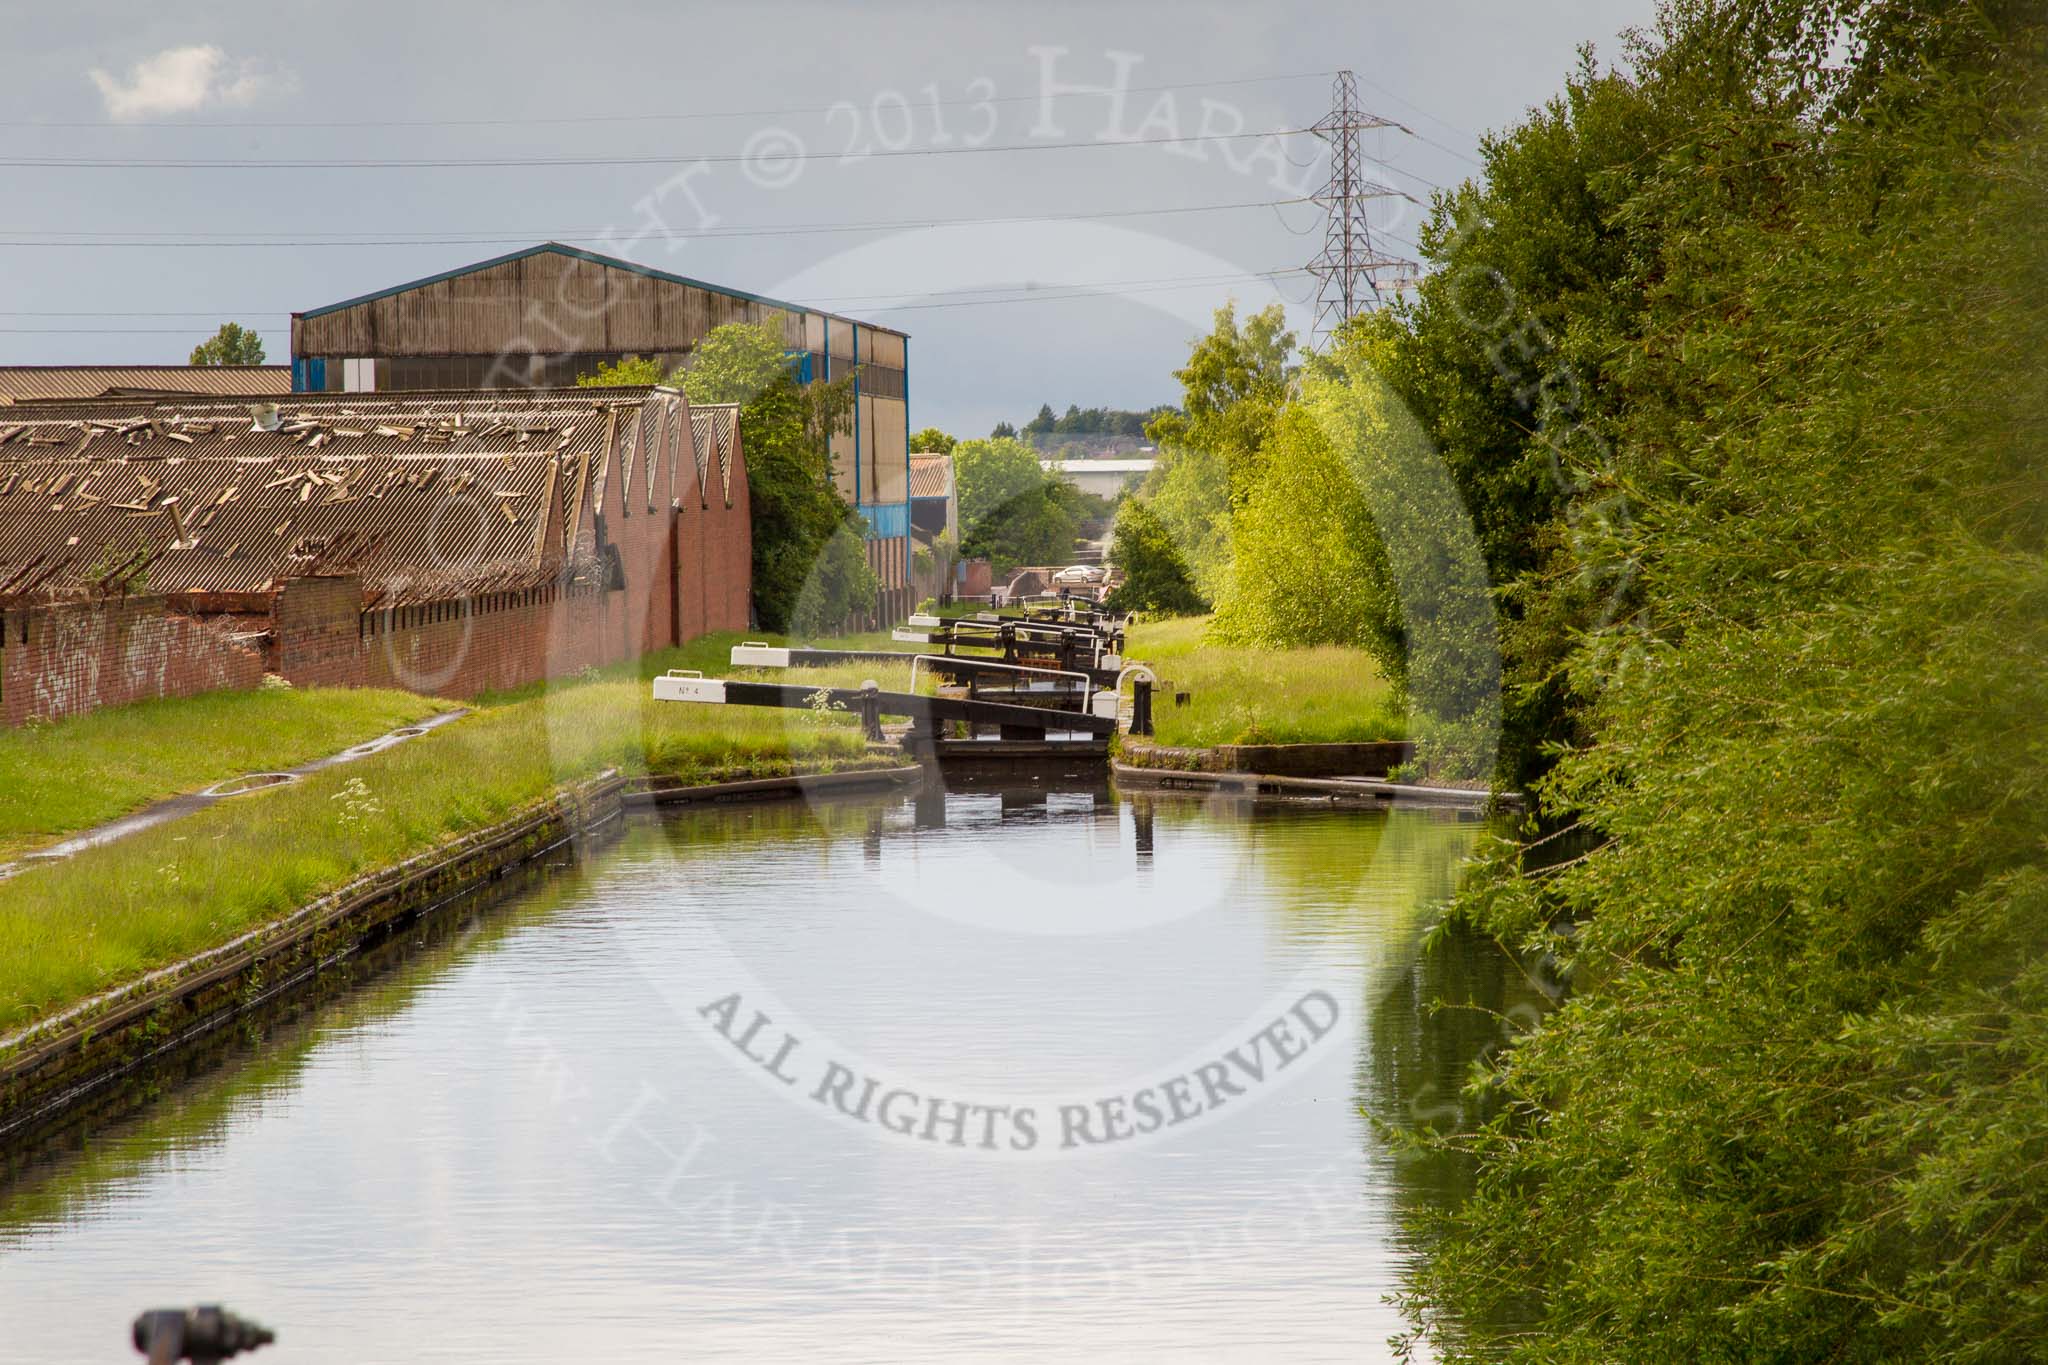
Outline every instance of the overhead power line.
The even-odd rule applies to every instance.
[[[1449,188],[1414,171],[1382,158],[1369,163],[1375,167],[1414,181],[1433,190],[1445,190]]]
[[[821,115],[858,104],[844,100],[832,104],[749,110],[717,110],[538,117],[399,120],[298,121],[262,120],[57,121],[29,120],[0,121],[0,128],[79,130],[132,128],[250,132],[272,129],[333,129],[556,126],[648,122],[674,122],[742,118],[773,118]],[[1040,103],[1048,99],[1104,97],[1329,78],[1329,70],[1226,79],[1137,86],[1087,88],[1067,87],[1025,95],[905,100],[913,109],[974,108],[995,104]]]
[[[1450,132],[1477,143],[1477,135],[1458,125],[1451,123],[1381,83],[1364,76],[1355,76],[1356,80],[1373,88],[1402,105]],[[1433,142],[1431,144],[1462,157],[1462,153]],[[1414,134],[1423,141],[1430,141],[1419,134]]]
[[[77,247],[265,247],[468,245],[517,244],[548,240],[570,243],[616,242],[617,234],[602,227],[490,235],[463,233],[424,237],[361,233],[295,235],[251,233],[219,234],[197,232],[162,234],[123,231],[0,229],[0,246]],[[1206,205],[1122,209],[1068,213],[925,218],[813,224],[725,225],[703,230],[666,233],[678,239],[779,236],[1067,221],[1090,221],[1284,207],[1312,202],[1306,197]]]
[[[873,150],[854,155],[833,151],[787,150],[779,148],[716,154],[667,153],[658,155],[435,158],[174,158],[27,156],[0,156],[0,166],[18,169],[170,169],[271,170],[536,168],[574,166],[629,166],[749,163],[779,166],[793,162],[834,161],[853,163],[884,159],[1154,146],[1267,139],[1304,135],[1311,130],[1283,128],[1249,132],[1055,142],[1034,142]]]
[[[920,310],[1073,300],[1106,297],[1120,297],[1198,287],[1208,288],[1223,282],[1269,282],[1306,274],[1300,267],[1289,270],[1251,274],[1240,276],[1114,289],[1101,288],[1062,293],[1033,292],[1012,297],[983,299],[958,302],[943,301],[865,307],[863,311],[877,314]]]
[[[962,295],[1008,295],[1029,296],[1053,291],[1070,290],[1081,293],[1112,292],[1170,286],[1174,287],[1284,277],[1306,273],[1302,267],[1287,267],[1278,270],[1155,277],[1132,280],[1080,281],[977,287],[955,291]],[[859,304],[901,298],[912,291],[898,290],[893,292],[813,297],[812,303]],[[1000,299],[963,298],[951,300],[942,297],[936,302],[899,305],[904,308],[916,308],[948,306],[949,302],[970,303],[985,301],[1008,301]]]
[[[894,304],[885,301],[904,297],[906,290],[885,294],[816,297],[811,304],[869,304],[865,311],[888,312],[974,307],[1027,302],[1046,302],[1097,297],[1117,297],[1229,283],[1269,282],[1306,275],[1304,268],[1296,267],[1269,271],[1162,277],[1137,281],[1067,282],[961,291],[977,297],[939,298],[917,302]],[[0,334],[55,335],[189,335],[204,328],[143,326],[139,327],[0,327]],[[189,316],[209,319],[227,316],[283,316],[274,310],[221,309],[177,314],[137,314],[129,316]]]

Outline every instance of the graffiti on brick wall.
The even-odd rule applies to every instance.
[[[255,652],[240,648],[190,620],[166,614],[159,606],[127,604],[62,608],[39,614],[30,627],[28,644],[8,651],[6,711],[9,723],[82,714],[105,706],[229,687],[253,687],[261,680],[261,663]]]

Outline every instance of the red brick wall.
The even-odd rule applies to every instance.
[[[231,688],[254,688],[263,678],[261,651],[229,641],[222,630],[167,611],[161,599],[135,597],[10,611],[0,618],[0,713],[9,727],[34,719],[54,719],[136,701]]]
[[[516,687],[547,678],[567,676],[628,657],[622,646],[627,607],[620,592],[565,594],[552,587],[523,592],[485,595],[470,602],[428,604],[366,614],[360,646],[363,684],[457,696]]]
[[[643,463],[628,483],[615,468],[607,481],[603,511],[605,537],[618,549],[625,575],[628,639],[637,641],[636,652],[647,652],[712,631],[747,629],[751,612],[751,529],[743,449],[734,452],[729,507],[714,454],[707,454],[707,477],[700,487],[695,461],[687,439],[690,423],[686,404],[675,427],[682,440],[658,452],[651,486]]]
[[[638,488],[630,512],[615,505],[606,523],[607,537],[619,547],[627,584],[623,590],[566,594],[552,587],[363,614],[349,608],[346,586],[361,597],[353,579],[294,580],[279,596],[276,623],[279,669],[295,684],[393,687],[453,696],[510,688],[618,662],[714,630],[743,630],[748,625],[751,583],[751,545],[744,492],[736,488],[733,508],[716,495],[709,509],[698,504],[693,477],[681,509],[648,514]]]
[[[705,632],[712,612],[703,589],[709,552],[709,541],[704,532],[708,516],[697,497],[692,474],[678,499],[679,504],[671,529],[668,559],[677,587],[674,632],[679,639],[687,640]]]
[[[683,489],[673,528],[671,557],[675,565],[679,600],[677,639],[686,640],[710,631],[747,629],[750,617],[751,575],[751,530],[746,492],[736,476],[732,507],[725,506],[724,496],[715,481],[709,486],[708,499],[699,496],[693,472]]]
[[[643,466],[633,480],[630,492],[622,495],[622,479],[609,479],[606,490],[607,509],[604,521],[606,537],[617,548],[624,573],[622,650],[630,641],[635,655],[671,643],[673,579],[662,572],[670,547],[669,525],[672,519],[668,498],[663,491],[668,479],[659,475],[655,481],[657,508],[648,510],[649,494]]]
[[[298,686],[360,686],[366,681],[360,627],[363,591],[360,579],[353,576],[290,579],[275,597],[272,618],[274,645],[271,668]]]
[[[703,537],[704,552],[700,557],[700,590],[704,608],[703,630],[745,630],[752,624],[751,601],[751,549],[745,513],[733,514],[737,526],[730,534],[710,533]]]
[[[731,474],[731,506],[723,506],[723,499],[714,495],[703,589],[708,611],[707,630],[744,630],[751,625],[751,506],[743,451],[736,437]]]

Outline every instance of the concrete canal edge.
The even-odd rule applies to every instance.
[[[621,798],[626,805],[664,807],[695,804],[714,804],[826,794],[835,794],[900,785],[920,779],[924,771],[920,765],[910,765],[854,769],[812,774],[798,774],[706,784],[693,784],[654,776],[629,783]]]
[[[1112,770],[1118,789],[1123,791],[1215,795],[1238,799],[1308,802],[1355,807],[1426,806],[1481,812],[1520,810],[1524,802],[1520,793],[1390,782],[1373,778],[1313,778],[1245,772],[1133,766],[1113,759]]]
[[[1204,748],[1163,746],[1126,735],[1119,739],[1121,756],[1139,770],[1170,770],[1194,772],[1258,774],[1273,777],[1316,778],[1359,777],[1381,778],[1416,757],[1413,741],[1380,741],[1268,744],[1227,744]]]
[[[763,800],[899,785],[921,775],[918,767],[889,767],[739,780],[690,786],[657,778],[629,780],[610,770],[559,791],[497,823],[365,876],[218,946],[149,973],[0,1039],[0,1146],[56,1123],[121,1080],[214,1033],[246,1013],[309,988],[320,974],[409,924],[487,892],[516,872],[580,838],[606,833],[633,807]]]

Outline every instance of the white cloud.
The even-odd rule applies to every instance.
[[[86,73],[100,92],[110,118],[121,120],[190,112],[209,106],[242,106],[270,91],[289,86],[289,78],[265,72],[253,59],[232,60],[218,47],[209,44],[170,48],[132,64],[124,81],[96,68]]]

